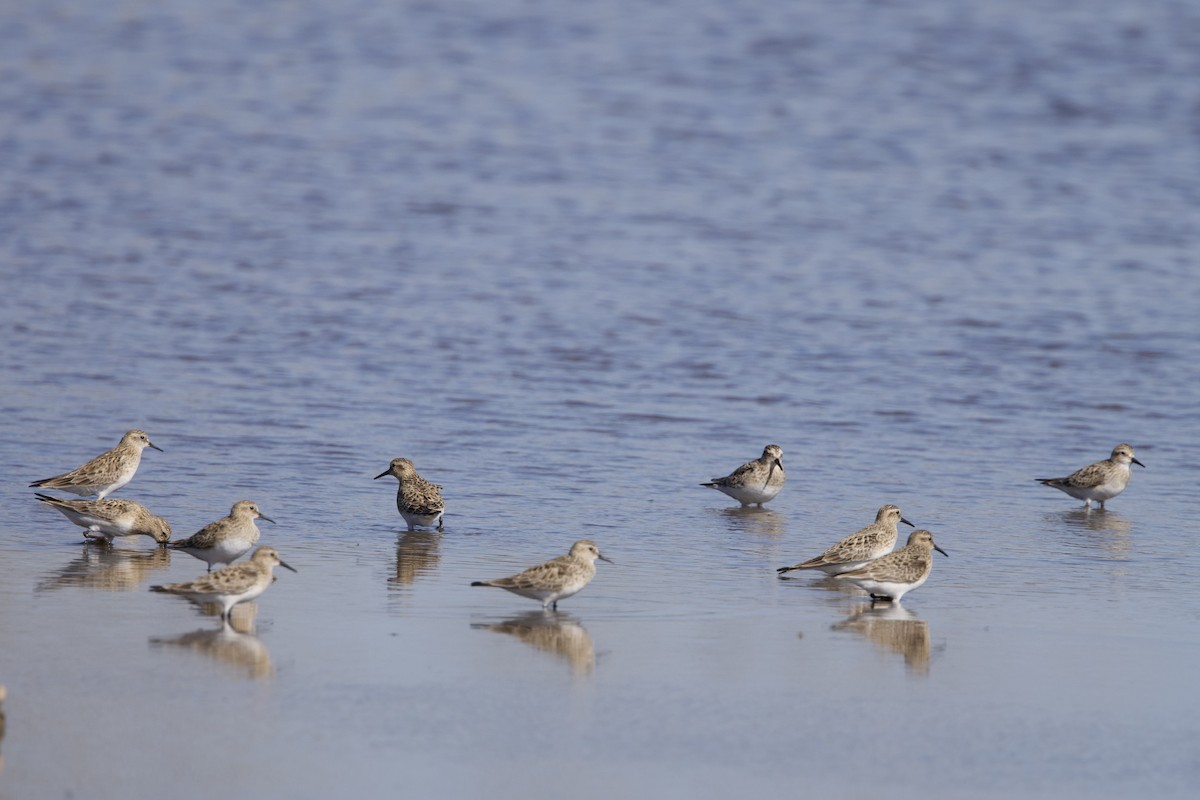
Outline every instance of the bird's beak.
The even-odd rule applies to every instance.
[[[596,554],[599,559],[611,564],[614,564],[615,562],[601,554]]]
[[[261,511],[259,514],[259,519],[261,519],[272,523],[273,524],[277,524],[274,520],[266,516],[261,514]]]
[[[391,470],[389,466],[389,469],[376,476],[372,479],[378,479],[390,474]]]
[[[933,549],[937,551],[946,557],[949,557],[947,553],[934,543],[933,548]]]
[[[901,517],[899,521],[911,527],[915,527],[915,525],[906,519],[902,517]]]
[[[162,449],[155,445],[147,439],[147,446],[148,446],[160,452],[164,452]]]
[[[1144,468],[1145,468],[1145,465],[1141,462],[1135,458],[1131,458],[1132,463],[1136,464]]]
[[[297,570],[281,560],[279,560],[279,565],[289,570],[294,572],[298,572]]]

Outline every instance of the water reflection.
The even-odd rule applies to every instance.
[[[69,587],[80,587],[112,591],[133,591],[147,583],[152,573],[166,569],[170,563],[170,551],[162,547],[156,547],[152,550],[125,548],[103,543],[87,542],[82,545],[79,555],[56,573],[48,576],[37,584],[34,591],[46,591]]]
[[[918,618],[915,614],[898,604],[884,602],[853,606],[849,618],[831,626],[834,631],[851,631],[863,635],[881,649],[903,655],[908,671],[924,676],[928,674],[930,657],[930,636],[927,622]]]
[[[177,647],[200,653],[207,657],[227,665],[249,678],[265,678],[273,675],[273,666],[268,649],[254,634],[255,609],[251,606],[250,613],[235,614],[219,628],[204,628],[173,637],[151,637],[148,642],[154,647]],[[246,608],[252,604],[240,604],[236,610]]]
[[[855,585],[843,580],[837,580],[817,570],[808,571],[800,571],[778,576],[778,580],[785,581],[806,582],[813,587],[836,596],[835,601],[852,598],[862,598],[862,592]]]
[[[1071,538],[1067,543],[1074,547],[1085,547],[1095,556],[1098,548],[1114,560],[1126,560],[1129,556],[1131,546],[1130,542],[1131,522],[1113,511],[1096,509],[1074,508],[1068,511],[1045,514],[1045,520],[1050,530],[1066,530],[1078,532],[1081,536]]]
[[[6,699],[6,688],[0,684],[0,743],[1,745],[5,734],[6,720],[3,704]],[[0,754],[0,772],[3,772],[4,763],[2,754]]]
[[[785,531],[786,515],[770,508],[749,506],[751,507],[726,507],[719,509],[717,513],[724,517],[732,529],[742,532],[768,536],[775,538],[781,538]]]
[[[574,675],[588,675],[594,670],[596,657],[592,638],[581,623],[566,613],[547,611],[533,611],[499,623],[473,623],[471,628],[487,630],[514,636],[535,649],[555,655],[567,661]]]
[[[441,534],[427,531],[408,531],[399,536],[397,542],[395,575],[388,580],[394,589],[413,584],[419,576],[433,571],[440,560],[439,549]]]

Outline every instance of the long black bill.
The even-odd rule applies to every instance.
[[[298,571],[285,562],[280,559],[279,565],[295,573],[299,572]]]
[[[392,472],[391,471],[390,466],[389,469],[376,476],[372,479],[378,479],[388,475]]]
[[[915,525],[906,519],[902,517],[901,517],[899,521],[911,527],[915,527]]]
[[[1131,462],[1145,468],[1145,465],[1141,462],[1135,458],[1131,458]]]
[[[938,546],[935,543],[932,548],[946,557],[949,557],[948,553],[947,553]]]

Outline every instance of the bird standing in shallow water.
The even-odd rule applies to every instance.
[[[161,544],[167,543],[171,535],[170,526],[164,518],[154,515],[144,506],[136,501],[118,498],[91,500],[65,500],[37,493],[38,500],[58,510],[73,523],[85,529],[84,534],[85,539],[101,539],[109,543],[117,536],[148,535]]]
[[[130,482],[139,466],[143,450],[147,447],[162,451],[150,441],[143,430],[134,429],[127,432],[116,446],[76,468],[63,474],[31,483],[30,488],[57,489],[86,497],[92,495],[101,500]]]
[[[521,596],[541,601],[544,609],[556,609],[557,601],[575,595],[590,582],[596,573],[595,560],[600,559],[610,563],[614,563],[601,554],[594,542],[585,539],[575,542],[568,554],[530,568],[514,576],[492,580],[472,582],[471,586],[488,586],[501,588]]]
[[[221,621],[228,621],[231,610],[235,605],[259,597],[273,581],[273,567],[278,565],[295,572],[294,568],[282,561],[274,547],[264,546],[257,549],[247,562],[223,568],[191,581],[173,584],[150,586],[151,591],[175,594],[199,603],[219,603],[222,607]]]
[[[1103,510],[1105,501],[1120,494],[1127,486],[1131,476],[1130,463],[1146,467],[1134,457],[1134,450],[1131,445],[1123,443],[1116,446],[1108,459],[1091,464],[1063,478],[1037,479],[1040,483],[1060,490],[1077,499],[1082,499],[1086,508],[1090,508],[1092,501],[1097,501]]]
[[[228,516],[213,522],[186,539],[170,543],[170,548],[184,551],[206,562],[210,572],[213,565],[219,563],[230,564],[247,552],[259,541],[260,532],[255,523],[256,518],[275,523],[272,519],[262,514],[254,501],[242,500],[234,503]]]
[[[869,561],[891,552],[898,538],[897,522],[912,526],[911,522],[905,519],[897,506],[889,504],[879,509],[874,523],[844,538],[818,556],[792,566],[776,569],[780,575],[795,570],[818,569],[830,575],[834,575],[861,567]]]
[[[764,448],[762,456],[739,467],[727,476],[713,479],[699,485],[715,489],[739,501],[743,507],[754,504],[760,507],[777,496],[787,479],[782,463],[782,448],[772,443]]]
[[[912,532],[904,548],[871,561],[856,570],[836,574],[833,578],[851,582],[869,593],[873,600],[888,600],[898,604],[903,595],[921,586],[931,573],[933,561],[931,551],[935,550],[948,557],[947,553],[935,544],[931,532],[920,529]]]
[[[436,527],[438,531],[443,530],[444,503],[441,494],[441,486],[427,481],[417,473],[412,462],[405,458],[396,458],[391,461],[388,469],[376,476],[376,480],[391,474],[400,481],[396,500],[398,511],[407,523],[409,531],[419,527]]]

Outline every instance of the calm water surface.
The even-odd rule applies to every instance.
[[[836,797],[1193,797],[1200,777],[1200,569],[1195,530],[1200,374],[1200,10],[1191,2],[623,2],[193,3],[8,2],[0,12],[0,466],[0,683],[6,686],[0,798],[281,796],[722,797],[781,793]],[[135,425],[160,445],[121,495],[144,501],[184,537],[249,497],[279,523],[263,532],[294,567],[225,631],[212,615],[146,587],[198,576],[202,562],[134,540],[101,550],[25,488],[108,448]],[[867,523],[892,501],[951,553],[900,609],[871,609],[855,591],[774,573]],[[511,594],[467,586],[559,554],[589,536],[615,561],[554,616]],[[1097,461],[1125,440],[1147,466],[1102,513],[1033,482]],[[756,456],[768,441],[782,445],[790,483],[765,510],[745,510],[697,484]],[[404,532],[390,481],[371,481],[398,454],[446,489],[445,534]]]

